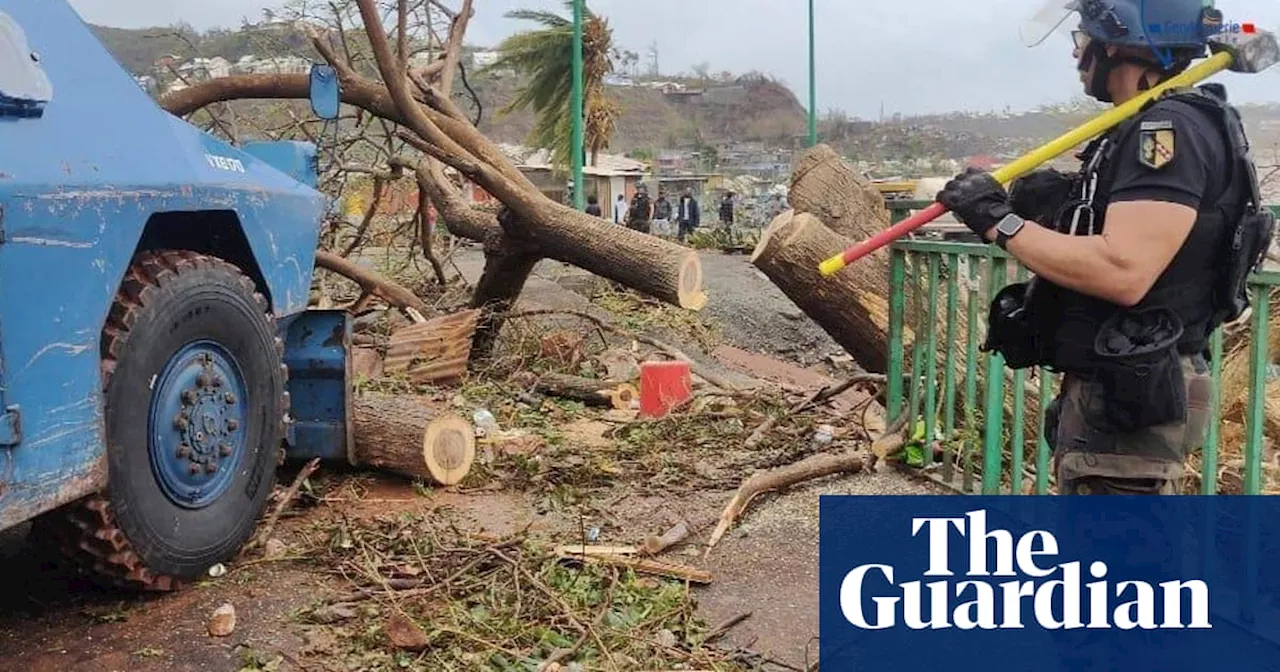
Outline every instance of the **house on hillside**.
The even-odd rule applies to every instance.
[[[177,70],[181,76],[191,80],[202,80],[224,78],[230,76],[232,69],[232,64],[222,56],[210,58],[196,58],[179,66]]]
[[[623,194],[630,201],[639,183],[648,177],[649,171],[645,163],[621,156],[601,153],[597,157],[596,165],[584,165],[585,193],[587,197],[596,196],[607,213],[605,205],[613,202],[618,194]],[[549,151],[542,149],[534,150],[520,146],[503,144],[501,148],[505,156],[547,196],[558,202],[565,202],[572,176],[562,171],[556,171],[551,164]]]
[[[472,63],[474,67],[478,69],[488,67],[497,62],[500,56],[499,52],[490,50],[478,51],[472,53]]]
[[[311,62],[304,58],[293,56],[284,56],[263,58],[253,55],[247,55],[240,58],[232,68],[234,72],[245,74],[307,74],[311,68]]]

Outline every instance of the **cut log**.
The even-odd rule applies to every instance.
[[[804,153],[795,163],[787,201],[796,212],[812,214],[837,234],[856,240],[865,239],[889,226],[891,219],[882,195],[871,186],[870,182],[825,144],[818,144]]]
[[[433,410],[411,397],[376,394],[370,393],[353,401],[354,441],[353,460],[357,466],[386,470],[413,478],[420,478],[439,485],[453,485],[459,483],[469,472],[475,457],[474,427],[458,415]]]
[[[836,234],[814,215],[788,211],[781,214],[768,226],[751,258],[751,263],[760,270],[799,307],[847,351],[864,370],[875,373],[886,373],[888,357],[889,298],[890,294],[887,256],[877,252],[860,261],[860,267],[824,279],[817,268],[823,260],[853,244],[855,240]],[[911,342],[910,330],[904,329],[905,342]]]
[[[457,382],[466,372],[474,335],[480,314],[480,310],[471,309],[397,329],[391,334],[383,367],[384,375],[407,377],[410,383],[419,384]]]
[[[540,376],[534,386],[537,391],[553,396],[580,401],[589,405],[611,407],[620,410],[627,409],[638,396],[636,388],[632,384],[600,380],[562,374],[547,373]]]

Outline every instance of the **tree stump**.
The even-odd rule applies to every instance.
[[[457,415],[433,409],[409,397],[369,393],[354,400],[354,447],[353,456],[356,466],[386,470],[412,478],[419,478],[438,485],[453,485],[459,483],[469,472],[475,457],[474,427],[469,422]]]
[[[788,211],[775,218],[765,231],[751,258],[751,263],[759,269],[801,309],[847,351],[864,370],[875,373],[886,373],[888,357],[889,298],[890,294],[887,255],[876,253],[860,261],[860,267],[825,278],[817,271],[820,262],[855,242],[833,231],[813,215]],[[904,340],[910,343],[910,330],[904,328]]]
[[[796,212],[812,214],[837,234],[857,240],[867,238],[889,226],[891,218],[882,195],[871,186],[870,182],[825,144],[819,144],[805,152],[795,163],[787,201]]]

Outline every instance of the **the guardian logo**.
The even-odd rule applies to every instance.
[[[1171,580],[1154,585],[1143,581],[1107,581],[1108,566],[1100,561],[1056,563],[1058,543],[1052,532],[1033,530],[1015,539],[1009,530],[987,530],[985,510],[969,511],[964,517],[912,518],[911,537],[927,538],[929,565],[924,577],[956,577],[948,559],[952,529],[968,542],[968,567],[962,576],[980,579],[895,582],[895,567],[884,564],[864,564],[848,572],[840,583],[839,605],[845,619],[857,628],[871,630],[894,628],[900,623],[911,629],[1023,629],[1025,617],[1044,629],[1210,629],[1208,586],[1201,580]],[[875,604],[873,615],[863,609],[866,596]],[[993,581],[990,577],[1009,577],[1008,581]],[[1184,609],[1184,597],[1189,598],[1190,610]],[[1093,580],[1083,583],[1085,570]]]

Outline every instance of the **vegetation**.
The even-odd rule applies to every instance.
[[[520,32],[506,39],[498,46],[499,58],[485,71],[514,70],[525,78],[515,98],[501,110],[505,113],[531,108],[538,118],[528,140],[533,146],[550,149],[552,164],[561,167],[570,164],[573,25],[572,20],[550,12],[529,10],[516,10],[505,15],[509,18],[533,21],[543,25],[543,29]],[[586,8],[583,39],[585,143],[590,153],[590,164],[595,165],[600,151],[608,148],[621,109],[618,103],[606,94],[604,79],[614,69],[612,31],[605,19]],[[572,10],[572,0],[566,0],[566,9]]]

